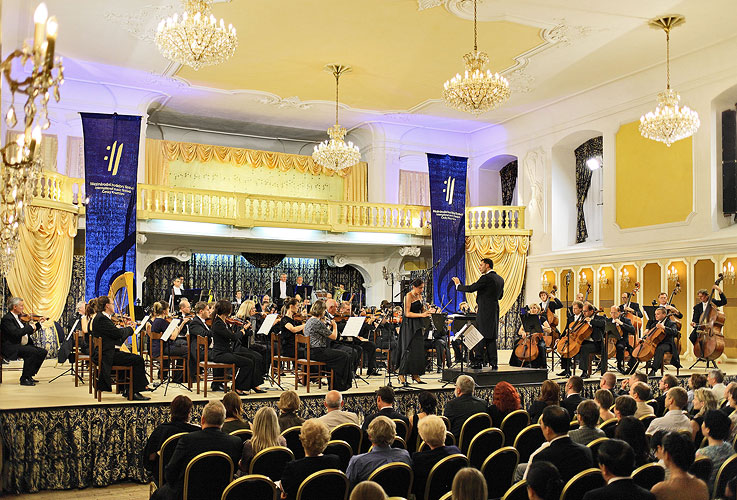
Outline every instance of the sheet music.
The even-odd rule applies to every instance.
[[[146,315],[143,319],[141,323],[136,329],[134,332],[134,335],[138,335],[148,322],[150,318],[150,315]]]
[[[276,313],[272,313],[267,315],[264,320],[257,334],[262,335],[268,335],[270,332],[274,324],[278,315]]]
[[[365,317],[350,317],[347,321],[343,331],[341,334],[342,337],[358,337],[361,329],[365,321]]]
[[[483,337],[480,333],[473,325],[469,323],[459,333],[464,332],[464,345],[470,350],[474,348],[483,338]]]
[[[176,318],[171,320],[171,322],[168,327],[162,335],[161,340],[164,341],[168,341],[174,331],[178,326],[181,321],[181,319]]]

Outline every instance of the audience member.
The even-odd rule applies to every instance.
[[[446,429],[445,424],[440,417],[434,415],[430,415],[419,421],[418,428],[420,437],[428,446],[429,450],[414,453],[412,457],[412,466],[414,473],[414,492],[417,499],[424,499],[425,485],[430,472],[434,465],[442,459],[453,454],[459,454],[462,452],[455,446],[444,446]]]
[[[671,431],[686,431],[691,432],[691,426],[689,418],[684,413],[684,409],[687,404],[687,395],[685,390],[679,386],[668,390],[665,401],[667,411],[664,416],[654,419],[650,424],[647,430],[647,434],[652,434],[661,429]]]
[[[726,394],[729,409],[732,410],[727,414],[732,422],[729,438],[731,442],[737,434],[737,411],[735,411],[737,408],[737,383],[733,383],[735,382],[729,384]]]
[[[613,372],[605,372],[600,379],[600,389],[604,389],[610,391],[613,397],[616,398],[619,394],[617,393],[615,388],[616,384],[616,374]]]
[[[731,382],[726,386],[725,391],[724,400],[719,409],[728,416],[732,414],[737,406],[737,402],[734,398],[730,398],[730,393],[735,390],[737,390],[737,382]]]
[[[541,422],[541,428],[544,436],[549,446],[538,449],[530,458],[530,464],[539,461],[547,461],[555,465],[559,472],[563,481],[566,482],[579,472],[591,467],[593,463],[591,452],[588,448],[572,441],[568,435],[570,424],[570,415],[562,407],[550,406],[544,410]]]
[[[654,494],[635,484],[630,476],[635,467],[635,459],[633,450],[626,442],[616,439],[604,441],[598,448],[598,462],[603,478],[607,482],[606,486],[586,492],[582,500],[654,500]]]
[[[614,404],[614,397],[611,391],[600,389],[595,392],[595,400],[598,406],[599,412],[599,416],[598,423],[600,424],[611,419],[616,418],[610,409]]]
[[[654,409],[647,402],[651,397],[651,390],[649,385],[643,382],[637,382],[630,387],[630,395],[636,402],[637,407],[634,416],[637,418],[650,415],[655,415]]]
[[[221,430],[227,434],[239,429],[249,429],[250,427],[249,423],[243,418],[242,402],[240,396],[236,393],[230,390],[223,398],[222,402],[226,410],[226,418]]]
[[[395,394],[392,387],[385,386],[379,388],[376,392],[376,404],[378,411],[365,418],[362,427],[364,431],[367,431],[371,422],[379,416],[385,416],[391,420],[396,419],[402,420],[407,426],[409,429],[409,419],[403,414],[394,408]]]
[[[411,416],[408,437],[406,441],[408,450],[416,450],[419,443],[418,438],[418,422],[429,415],[435,415],[437,412],[437,399],[434,394],[428,391],[421,391],[418,395],[417,401],[419,406]]]
[[[280,435],[280,429],[276,413],[271,407],[261,407],[255,414],[252,427],[253,434],[251,438],[243,443],[239,467],[243,473],[248,473],[251,459],[259,452],[267,448],[275,446],[287,446],[285,438]]]
[[[170,415],[171,421],[160,425],[156,427],[149,437],[143,451],[144,461],[144,467],[153,475],[153,479],[158,487],[158,461],[159,457],[158,452],[165,440],[176,434],[183,432],[191,432],[201,430],[198,426],[188,423],[191,415],[191,410],[193,406],[191,399],[183,395],[179,395],[172,400],[170,408]]]
[[[696,451],[696,455],[706,456],[711,460],[713,465],[708,487],[711,492],[719,469],[726,459],[733,455],[735,451],[731,443],[724,441],[728,438],[731,423],[730,419],[721,412],[713,409],[706,412],[703,419],[702,428],[703,435],[708,439],[708,446],[700,448]]]
[[[355,455],[351,458],[346,473],[351,485],[355,485],[361,481],[366,480],[376,468],[391,462],[402,462],[411,466],[412,464],[408,451],[400,448],[392,448],[391,446],[396,436],[396,424],[387,416],[379,415],[372,420],[368,427],[368,435],[373,447],[368,453]]]
[[[349,500],[386,500],[387,496],[381,485],[372,481],[363,481],[356,486],[351,492]]]
[[[628,416],[621,419],[616,428],[614,435],[615,439],[621,440],[627,443],[633,449],[635,463],[635,467],[639,467],[645,464],[654,461],[650,452],[650,447],[646,436],[644,423],[633,416]]]
[[[537,461],[530,465],[527,475],[526,483],[528,496],[529,500],[558,500],[564,485],[557,469],[552,463],[545,461]]]
[[[693,398],[695,390],[701,388],[706,388],[708,383],[706,375],[697,373],[693,373],[690,377],[688,381],[688,385],[689,389],[687,393],[688,400],[687,405],[684,409],[691,411],[693,407]]]
[[[499,428],[504,417],[513,411],[521,409],[520,396],[516,389],[509,383],[505,381],[500,381],[494,387],[492,399],[492,403],[489,407],[489,413],[492,419],[492,425]]]
[[[664,461],[664,455],[662,443],[664,438],[669,432],[664,430],[660,430],[655,432],[650,438],[650,442],[651,452],[657,461],[657,463],[665,468],[665,480],[669,479],[670,475],[670,472],[666,465]]]
[[[185,470],[190,461],[199,454],[210,451],[221,451],[226,453],[235,464],[240,456],[243,444],[240,438],[223,433],[221,429],[225,419],[225,409],[222,403],[218,401],[211,401],[204,407],[201,420],[201,430],[191,432],[181,437],[165,470],[166,484],[156,490],[151,498],[155,500],[173,500],[182,498]]]
[[[703,422],[704,416],[708,411],[717,409],[717,401],[711,389],[705,388],[695,389],[694,394],[691,425],[695,443],[700,443],[703,438],[701,431],[701,425]]]
[[[486,481],[482,473],[475,468],[467,467],[457,472],[453,480],[452,485],[451,496],[453,500],[487,500],[488,494]]]
[[[455,388],[455,398],[446,403],[444,411],[444,415],[449,419],[451,426],[451,431],[454,435],[457,441],[459,440],[462,426],[468,417],[481,412],[489,412],[489,406],[487,402],[473,395],[475,387],[474,379],[467,375],[461,375],[456,379]]]
[[[565,397],[560,405],[566,409],[571,417],[575,414],[579,403],[583,401],[584,398],[579,394],[583,391],[584,383],[582,378],[578,376],[571,376],[568,380],[565,386]]]
[[[539,420],[545,407],[552,405],[560,405],[560,388],[559,384],[551,380],[545,380],[541,385],[540,394],[536,400],[531,403],[527,410],[530,416],[530,422],[534,424]]]
[[[641,372],[634,372],[626,379],[622,380],[620,386],[621,388],[618,394],[621,395],[629,395],[629,390],[631,386],[638,382],[643,382],[648,383],[647,375]]]
[[[661,395],[656,398],[657,407],[656,410],[656,416],[661,417],[665,412],[665,399],[667,391],[672,388],[680,385],[677,378],[671,374],[666,374],[659,380],[659,388]]]
[[[301,409],[301,401],[297,392],[291,390],[282,392],[280,396],[277,406],[280,412],[278,419],[279,426],[281,431],[282,432],[292,427],[299,426],[303,424],[305,420],[299,416],[299,412]]]
[[[344,401],[340,392],[335,390],[332,390],[327,393],[325,397],[324,405],[326,409],[326,414],[318,418],[318,419],[326,425],[331,432],[337,426],[344,423],[348,423],[359,424],[358,414],[343,410]]]
[[[714,369],[709,372],[707,379],[708,386],[710,387],[717,401],[724,399],[725,395],[726,387],[724,383],[724,373],[718,369]]]
[[[577,419],[579,423],[579,428],[569,432],[569,436],[573,442],[583,445],[586,445],[593,440],[601,437],[605,437],[604,431],[596,427],[599,419],[599,407],[595,401],[586,399],[579,404],[576,411]]]
[[[330,438],[330,433],[326,425],[317,419],[310,419],[301,424],[300,439],[305,452],[305,457],[288,463],[283,472],[281,480],[282,498],[288,500],[296,500],[298,490],[303,481],[313,473],[326,469],[340,469],[340,458],[334,455],[322,455]]]
[[[657,500],[709,500],[709,493],[706,483],[687,472],[694,461],[695,456],[693,443],[687,434],[676,432],[670,432],[663,437],[662,447],[663,460],[669,473],[669,478],[655,485],[651,490]]]

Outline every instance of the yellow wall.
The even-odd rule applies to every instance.
[[[622,126],[616,134],[616,223],[623,229],[684,221],[691,212],[693,206],[692,139],[685,139],[677,142],[669,148],[658,142],[646,139],[641,136],[638,129],[639,122],[634,122]]]
[[[607,267],[603,267],[604,275],[609,282],[605,285],[601,279],[601,271],[599,274],[599,297],[598,304],[600,308],[604,309],[605,313],[609,314],[611,305],[614,305],[614,269],[609,266]]]
[[[728,304],[722,308],[726,316],[724,329],[725,341],[725,354],[731,358],[737,357],[737,299],[737,284],[731,280],[725,279],[721,285],[728,300]],[[726,262],[730,262],[733,266],[737,267],[737,257],[729,257]]]

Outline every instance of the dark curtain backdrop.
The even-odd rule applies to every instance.
[[[518,161],[514,160],[506,165],[500,170],[500,174],[502,194],[502,204],[507,206],[512,204],[514,191],[516,186],[518,174]]]
[[[601,136],[590,139],[575,149],[576,171],[576,187],[577,199],[576,198],[577,216],[576,243],[583,243],[588,237],[588,233],[585,220],[584,211],[584,203],[587,197],[591,182],[592,173],[586,164],[587,160],[595,156],[601,156],[603,152],[603,138]]]
[[[497,345],[499,349],[512,349],[514,346],[514,339],[521,325],[520,310],[524,305],[525,287],[524,282],[522,288],[515,302],[506,314],[500,316]]]

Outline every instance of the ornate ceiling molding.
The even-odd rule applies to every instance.
[[[443,4],[443,0],[417,0],[418,2],[418,11],[421,11],[426,9],[433,8],[439,6]]]
[[[125,30],[135,38],[153,44],[157,25],[160,20],[174,13],[179,5],[178,1],[170,1],[163,5],[146,5],[136,11],[114,10],[107,11],[104,15],[105,19]],[[125,1],[117,4],[120,5],[125,5]]]
[[[272,105],[279,108],[287,108],[304,110],[312,108],[312,104],[305,103],[297,96],[283,98],[273,95],[267,95],[257,100],[263,104]]]

